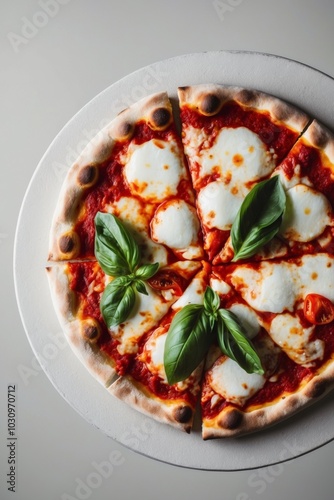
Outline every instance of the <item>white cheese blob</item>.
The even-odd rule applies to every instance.
[[[197,202],[201,218],[206,226],[210,228],[215,228],[223,230],[229,230],[231,227],[244,198],[248,191],[244,186],[240,186],[238,190],[234,190],[233,186],[224,184],[222,181],[215,181],[206,185],[199,193]]]
[[[257,134],[244,127],[236,128],[224,128],[219,132],[213,145],[209,148],[203,148],[200,153],[201,175],[203,176],[218,173],[225,182],[232,182],[233,185],[247,181],[254,180],[270,174],[274,167],[273,157]]]
[[[204,293],[207,285],[204,276],[206,271],[200,271],[192,280],[180,298],[172,305],[172,309],[178,310],[189,304],[198,304],[202,305],[204,301]]]
[[[315,327],[305,328],[300,323],[299,318],[286,313],[275,317],[271,323],[269,333],[274,342],[280,346],[287,354],[290,358],[298,364],[307,364],[317,359],[322,359],[324,352],[324,342],[318,339],[311,341],[310,340]]]
[[[215,278],[211,278],[210,281],[210,287],[216,292],[221,295],[226,295],[231,289],[230,285],[228,285],[225,281]]]
[[[160,205],[155,213],[151,223],[151,234],[152,238],[155,242],[164,244],[175,250],[178,250],[183,253],[185,258],[200,258],[203,254],[201,247],[198,243],[199,223],[195,209],[183,200],[172,199]]]
[[[147,364],[151,372],[156,374],[166,383],[168,383],[164,366],[164,352],[165,344],[168,332],[157,335],[152,335],[146,343],[144,349],[145,353],[149,351],[149,361],[145,363]]]
[[[126,179],[129,184],[131,191],[145,200],[153,202],[163,201],[166,197],[177,194],[177,190],[179,183],[185,176],[185,169],[178,155],[178,147],[176,143],[170,140],[170,142],[154,139],[139,145],[133,147],[124,170]]]
[[[241,406],[252,396],[264,386],[266,379],[264,376],[255,373],[249,374],[244,370],[233,360],[227,357],[222,356],[220,360],[214,365],[211,371],[211,385],[214,391],[219,394],[228,401],[237,404]]]
[[[244,304],[237,303],[228,308],[228,310],[235,314],[244,329],[247,338],[252,339],[259,333],[261,327],[259,323],[259,319],[256,314],[251,308]]]
[[[286,210],[280,230],[280,233],[284,238],[301,242],[308,242],[320,235],[325,230],[326,226],[331,224],[332,216],[331,205],[325,196],[321,193],[303,184],[298,184],[286,192],[287,201],[286,204]]]

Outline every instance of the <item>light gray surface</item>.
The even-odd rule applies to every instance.
[[[0,497],[25,499],[114,498],[130,498],[138,494],[147,499],[166,499],[170,497],[249,500],[254,498],[331,500],[334,481],[332,476],[334,448],[333,442],[299,459],[264,469],[234,473],[197,471],[171,466],[139,455],[108,438],[78,415],[59,395],[40,368],[26,338],[16,306],[11,265],[16,221],[22,200],[30,179],[41,157],[62,126],[85,104],[106,87],[140,67],[180,54],[223,49],[237,49],[267,52],[295,59],[334,76],[334,60],[332,56],[334,8],[333,1],[267,1],[263,0],[189,1],[125,1],[121,2],[64,0],[5,2],[0,5],[1,41],[1,82],[2,178],[0,190],[1,320],[2,344],[0,369],[1,379],[1,406]],[[17,435],[16,450],[16,493],[8,492],[6,482],[8,469],[7,424],[7,385],[16,384]],[[134,420],[127,432],[126,440],[135,450],[152,437],[151,428]],[[63,348],[53,332],[46,332],[52,346],[44,353],[44,365],[52,365]],[[304,444],[293,440],[282,445],[291,455],[302,453]],[[74,147],[69,143],[64,165],[80,145],[77,141]]]

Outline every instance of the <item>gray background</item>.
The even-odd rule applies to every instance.
[[[262,499],[329,500],[333,498],[333,473],[334,443],[330,443],[311,453],[286,463],[257,470],[238,472],[214,472],[189,470],[154,461],[118,444],[87,423],[64,401],[45,376],[34,356],[22,326],[16,304],[11,266],[16,222],[23,197],[31,177],[41,157],[57,133],[80,108],[109,85],[135,70],[159,60],[187,53],[226,49],[236,49],[267,52],[291,58],[312,66],[334,77],[333,41],[334,4],[332,0],[273,1],[269,0],[174,0],[164,1],[50,0],[2,0],[0,5],[1,95],[1,113],[0,252],[1,267],[0,296],[1,345],[0,356],[0,499],[83,499],[104,500],[108,498],[128,499],[138,495],[145,499],[191,498],[247,500]],[[8,449],[7,445],[7,385],[16,384],[17,440],[16,452],[17,466],[16,493],[8,492],[6,482]],[[140,448],[140,442],[148,438],[147,431],[134,428],[130,430],[134,448]]]

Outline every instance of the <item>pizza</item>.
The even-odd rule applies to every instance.
[[[87,146],[69,170],[62,187],[51,224],[47,275],[56,312],[70,346],[87,369],[110,393],[131,407],[163,423],[188,432],[193,428],[196,411],[200,414],[203,439],[240,436],[279,423],[327,394],[334,386],[334,136],[323,125],[292,104],[257,90],[213,84],[203,84],[178,88],[178,104],[174,106],[165,91],[141,99],[115,117]]]

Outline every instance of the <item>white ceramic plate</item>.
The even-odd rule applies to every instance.
[[[52,383],[70,405],[89,422],[120,443],[147,456],[179,466],[209,470],[239,470],[255,468],[288,460],[313,450],[334,438],[334,399],[330,397],[281,424],[262,432],[238,439],[202,441],[199,421],[193,433],[189,435],[157,423],[114,398],[92,378],[64,341],[50,297],[45,271],[50,224],[61,185],[68,169],[89,139],[119,111],[144,96],[162,90],[167,90],[170,96],[176,99],[177,86],[213,82],[255,88],[275,95],[298,106],[331,128],[334,114],[334,81],[326,75],[300,63],[270,55],[245,52],[209,52],[182,56],[160,62],[139,70],[109,87],[90,102],[68,123],[51,144],[37,168],[24,198],[17,227],[14,257],[14,278],[19,309],[28,338],[35,354]]]

